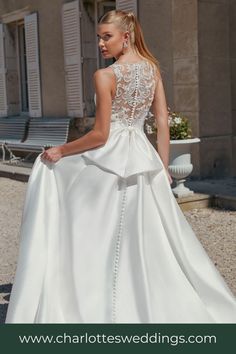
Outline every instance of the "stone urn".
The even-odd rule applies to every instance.
[[[186,181],[186,177],[190,175],[193,169],[193,166],[191,162],[191,144],[200,142],[200,138],[190,138],[192,139],[174,140],[170,140],[170,154],[168,170],[176,185],[172,190],[176,197],[183,197],[188,196],[193,194],[193,191],[186,187],[183,183]]]

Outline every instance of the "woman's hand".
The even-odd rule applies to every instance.
[[[168,168],[164,169],[166,170],[167,176],[170,184],[174,183],[173,182],[172,178],[168,170]]]
[[[51,162],[56,162],[62,158],[62,152],[60,146],[56,146],[43,151],[43,153],[41,155],[41,160],[43,159],[48,161]]]

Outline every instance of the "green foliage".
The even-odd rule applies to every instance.
[[[169,106],[168,108],[168,121],[170,132],[170,139],[173,140],[179,140],[188,139],[192,137],[192,131],[190,127],[188,119],[180,114],[170,110]],[[146,123],[146,128],[147,134],[156,134],[158,128],[156,123],[156,119],[153,119],[154,116],[152,114],[148,116],[151,118],[150,122]]]

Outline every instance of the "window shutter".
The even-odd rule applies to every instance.
[[[130,11],[134,13],[137,17],[137,0],[116,0],[116,8],[117,10],[121,10],[129,12]]]
[[[0,24],[0,116],[3,117],[7,116],[8,112],[7,111],[7,103],[6,84],[6,75],[5,56],[4,37],[4,35],[3,24]]]
[[[25,31],[26,51],[27,73],[28,88],[29,104],[29,113],[31,117],[42,117],[41,100],[41,90],[40,79],[39,56],[38,28],[37,13],[34,13],[29,15],[25,16]]]
[[[66,83],[67,103],[67,107],[68,115],[72,117],[83,117],[84,113],[83,94],[82,69],[81,44],[81,36],[79,2],[80,1],[76,0],[68,3],[63,4],[62,11],[63,40],[64,50],[65,75]]]

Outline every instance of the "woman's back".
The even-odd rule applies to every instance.
[[[142,60],[135,63],[114,63],[109,67],[113,69],[116,79],[116,94],[112,103],[112,113],[111,122],[119,120],[119,121],[128,126],[138,123],[139,126],[143,124],[152,103],[154,97],[156,80],[156,68],[147,60]]]
[[[109,171],[121,177],[126,177],[149,171],[160,171],[164,168],[161,160],[156,151],[147,138],[144,131],[144,123],[154,98],[157,76],[156,71],[158,70],[147,60],[142,60],[135,63],[113,63],[110,67],[113,71],[116,77],[116,87],[115,96],[112,102],[112,110],[110,120],[110,130],[108,139],[105,145],[98,149],[92,149],[83,153],[83,157],[100,167]]]

